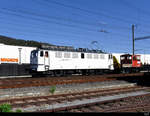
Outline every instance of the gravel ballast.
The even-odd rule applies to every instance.
[[[74,84],[68,84],[60,85],[56,85],[56,89],[55,94],[60,94],[69,93],[78,92],[94,90],[108,89],[121,87],[135,86],[136,85],[135,83],[131,83],[124,81],[107,81],[103,82],[94,82],[90,83]],[[50,92],[49,91],[52,86],[41,86],[37,87],[32,87],[18,88],[2,89],[0,89],[0,99],[14,98],[21,97],[39,96],[43,96],[50,95]]]

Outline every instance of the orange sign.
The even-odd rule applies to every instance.
[[[18,59],[12,58],[1,58],[1,62],[18,62]]]

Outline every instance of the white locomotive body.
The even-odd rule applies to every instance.
[[[113,59],[111,54],[97,53],[88,52],[70,51],[51,50],[47,50],[39,49],[31,52],[31,69],[37,72],[55,71],[67,71],[71,70],[73,71],[77,71],[77,70],[82,72],[84,69],[84,71],[91,70],[113,70]]]

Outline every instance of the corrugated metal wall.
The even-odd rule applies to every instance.
[[[20,65],[16,64],[0,64],[0,76],[16,76],[29,75],[29,72],[30,64],[24,64]]]

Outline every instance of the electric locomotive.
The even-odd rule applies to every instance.
[[[86,75],[93,74],[91,73],[97,74],[105,72],[111,72],[109,71],[113,70],[113,59],[112,54],[104,53],[103,53],[99,51],[90,50],[82,49],[73,49],[69,50],[61,49],[38,49],[31,52],[31,66],[32,74],[33,72],[37,74],[38,73],[47,74],[57,76],[69,74],[79,74]]]

